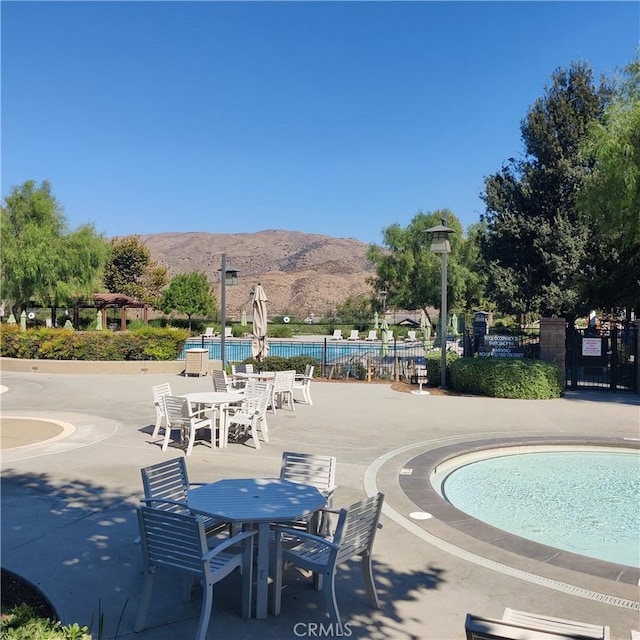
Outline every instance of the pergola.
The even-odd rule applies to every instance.
[[[120,327],[122,331],[126,330],[127,324],[127,309],[132,308],[143,308],[143,321],[148,323],[148,304],[143,302],[132,296],[120,293],[101,293],[92,295],[92,303],[86,302],[78,304],[74,309],[74,326],[78,327],[79,313],[79,307],[94,307],[101,312],[103,326],[107,327],[107,308],[120,308]]]

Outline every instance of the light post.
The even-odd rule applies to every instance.
[[[440,323],[441,357],[441,388],[446,388],[446,354],[447,332],[446,328],[447,306],[447,256],[451,251],[449,236],[454,230],[446,226],[446,219],[442,217],[441,224],[426,230],[433,235],[430,250],[436,254],[440,254],[442,258],[441,281],[441,300]]]
[[[387,290],[384,289],[379,292],[379,297],[381,301],[382,305],[382,309],[383,315],[382,320],[384,321],[386,318],[386,302],[388,294]]]
[[[226,253],[222,253],[221,258],[221,267],[220,271],[221,275],[221,345],[220,354],[223,370],[225,367],[225,352],[226,334],[225,330],[226,322],[226,285],[233,286],[238,284],[238,270],[231,267],[227,267],[226,260]]]

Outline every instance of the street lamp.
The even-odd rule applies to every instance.
[[[379,292],[379,297],[382,303],[383,319],[384,320],[386,316],[386,302],[388,294],[387,290],[384,289]]]
[[[441,351],[441,388],[446,388],[446,343],[447,291],[447,256],[451,251],[449,236],[454,230],[446,226],[446,218],[442,217],[440,225],[427,229],[427,232],[432,233],[432,240],[430,250],[436,254],[440,254],[442,258],[441,297],[440,327]]]
[[[223,370],[225,367],[225,347],[226,337],[225,333],[226,319],[226,286],[233,286],[238,284],[238,270],[231,267],[227,267],[226,260],[226,253],[222,253],[221,258],[221,267],[220,271],[221,275],[221,345],[220,354]]]

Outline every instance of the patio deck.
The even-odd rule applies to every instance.
[[[620,575],[607,577],[588,572],[589,560],[567,567],[519,553],[515,547],[480,539],[437,519],[411,520],[407,515],[422,508],[401,488],[401,471],[424,452],[484,440],[612,437],[638,444],[640,396],[633,394],[571,393],[559,400],[529,401],[441,395],[419,396],[393,391],[388,385],[313,382],[313,406],[298,404],[295,413],[284,410],[268,418],[271,442],[258,451],[240,444],[213,451],[199,445],[187,460],[191,481],[211,481],[227,477],[277,477],[282,451],[291,450],[338,456],[336,506],[346,505],[377,489],[386,493],[386,504],[374,549],[375,574],[382,609],[370,609],[356,564],[340,573],[337,595],[341,613],[354,638],[443,639],[463,638],[466,612],[500,618],[505,606],[611,626],[612,638],[628,638],[638,619],[638,586]],[[163,454],[149,439],[154,417],[150,386],[169,380],[175,393],[210,390],[211,380],[170,375],[64,375],[3,372],[2,416],[48,418],[72,424],[76,429],[62,439],[2,450],[2,565],[36,584],[55,605],[64,622],[88,623],[102,609],[110,639],[122,609],[124,613],[118,639],[186,640],[194,635],[201,602],[182,603],[179,586],[168,573],[159,574],[149,620],[156,624],[138,635],[132,632],[141,589],[140,548],[132,542],[136,538],[135,506],[141,495],[140,467],[183,453],[173,449]],[[208,638],[278,639],[311,636],[309,623],[328,624],[322,595],[312,590],[308,581],[288,571],[280,616],[243,622],[239,613],[239,588],[218,588]]]

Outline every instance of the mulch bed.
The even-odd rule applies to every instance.
[[[48,618],[52,620],[57,620],[58,616],[49,601],[34,587],[14,574],[4,569],[0,569],[0,609],[3,614],[15,606],[22,603],[29,605],[37,616],[43,618]]]

